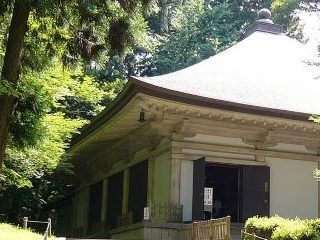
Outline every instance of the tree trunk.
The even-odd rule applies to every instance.
[[[29,0],[15,0],[13,12],[9,30],[8,41],[7,39],[6,50],[1,75],[1,81],[5,80],[9,82],[14,87],[16,87],[18,82],[20,69],[21,55],[25,34],[27,29],[27,25],[28,19],[30,12],[30,4]],[[4,95],[0,95],[0,170],[1,170],[3,163],[8,136],[10,118],[13,108],[14,100],[13,96]]]
[[[160,29],[161,33],[168,33],[169,31],[169,5],[168,0],[161,0],[160,3]]]

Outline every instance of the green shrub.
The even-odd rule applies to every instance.
[[[320,219],[312,219],[314,220],[309,220],[308,223],[312,229],[314,229],[315,232],[319,239],[320,240]]]
[[[275,240],[311,240],[315,238],[315,235],[313,230],[306,220],[295,219],[293,220],[286,220],[283,225],[276,228],[272,235],[272,239]]]
[[[276,216],[271,218],[265,217],[253,217],[248,219],[245,224],[245,230],[248,232],[267,239],[271,239],[273,233],[279,225],[280,226],[284,224],[285,219],[278,216]]]
[[[274,240],[320,240],[320,219],[312,220],[291,219],[287,219],[277,216],[269,218],[265,217],[256,217],[250,218],[246,221],[245,228],[246,232],[251,233],[264,238]],[[247,240],[251,240],[248,237]]]

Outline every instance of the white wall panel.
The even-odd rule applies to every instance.
[[[302,161],[271,158],[265,158],[270,168],[270,215],[278,214],[279,215],[285,217],[316,218],[318,214],[318,184],[316,180],[313,176],[313,170],[317,167],[317,163],[313,162]]]
[[[183,205],[183,221],[191,221],[192,219],[192,211],[193,181],[193,161],[182,160],[181,163],[181,171],[180,192],[180,204]]]

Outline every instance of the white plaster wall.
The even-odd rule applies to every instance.
[[[296,216],[302,218],[316,218],[318,214],[318,184],[313,175],[313,170],[317,167],[317,163],[313,162],[302,161],[272,158],[266,158],[266,161],[270,167],[270,216],[277,214],[284,217],[288,217],[292,218]]]
[[[181,163],[181,171],[180,192],[180,204],[183,205],[183,221],[191,221],[192,219],[192,210],[193,180],[193,161],[182,160]]]

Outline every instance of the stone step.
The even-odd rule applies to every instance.
[[[232,240],[241,240],[241,236],[239,235],[231,235]]]
[[[230,227],[230,231],[232,239],[233,240],[241,240],[241,231],[244,227],[244,224],[242,223],[231,223]]]

